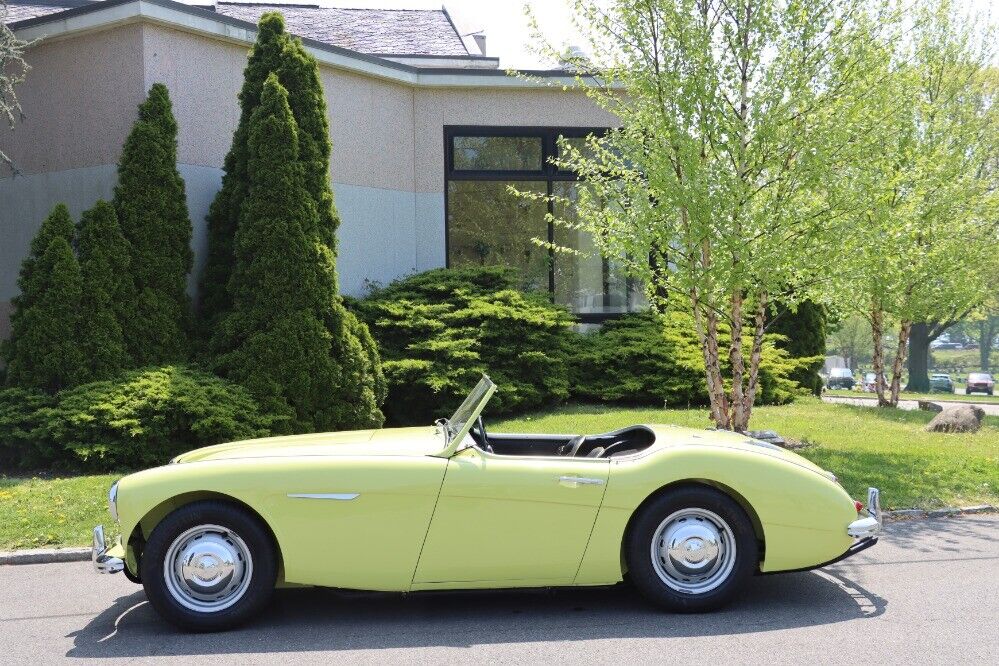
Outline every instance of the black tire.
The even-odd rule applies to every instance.
[[[688,613],[705,612],[718,609],[730,602],[748,578],[755,573],[758,563],[758,545],[751,521],[740,505],[722,492],[705,486],[683,486],[669,491],[649,502],[634,519],[626,540],[625,555],[632,581],[639,591],[652,602],[670,611]],[[726,576],[719,578],[713,588],[702,592],[691,592],[674,589],[666,582],[667,572],[660,575],[652,553],[654,538],[667,519],[682,510],[697,510],[709,512],[728,526],[732,537],[724,536],[723,541],[735,544],[734,560]],[[676,585],[686,585],[681,581],[671,579]]]
[[[268,603],[274,590],[277,568],[275,549],[271,535],[255,516],[238,506],[223,501],[205,500],[191,503],[177,509],[164,518],[153,530],[145,546],[140,565],[140,575],[149,601],[164,619],[181,628],[193,631],[216,631],[228,629],[243,623],[255,615]],[[243,572],[247,581],[239,586],[237,599],[224,609],[206,611],[189,608],[178,599],[182,593],[171,592],[171,585],[167,580],[164,561],[175,541],[200,526],[218,526],[228,531],[229,543],[238,543],[249,552],[248,565],[244,562]]]

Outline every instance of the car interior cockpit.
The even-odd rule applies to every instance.
[[[629,456],[649,448],[655,441],[655,431],[645,426],[634,426],[606,433],[587,435],[563,435],[500,433],[487,433],[480,416],[469,433],[478,449],[495,455],[565,457],[602,459]]]

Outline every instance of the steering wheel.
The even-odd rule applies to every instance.
[[[622,449],[630,443],[626,440],[618,440],[609,445],[599,457],[604,458],[610,457],[610,455],[617,449]]]
[[[481,438],[481,447],[485,452],[494,453],[493,449],[488,442],[488,439],[482,416],[481,415],[477,417],[476,426]]]

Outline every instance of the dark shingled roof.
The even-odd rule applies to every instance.
[[[64,11],[93,4],[92,0],[7,0],[7,13],[6,20],[8,24]],[[0,14],[4,9],[0,8]]]
[[[367,54],[385,55],[465,56],[470,55],[447,14],[442,10],[408,10],[331,8],[305,4],[271,4],[252,2],[215,2],[214,11],[241,20],[256,23],[262,13],[269,11],[279,11],[284,15],[288,31],[295,35]],[[101,0],[8,0],[8,24],[89,5]],[[208,2],[198,7],[208,9],[213,8]]]
[[[289,33],[368,54],[463,56],[470,55],[448,16],[441,10],[400,10],[327,8],[313,6],[247,3],[216,3],[215,11],[235,18],[256,23],[263,12],[279,11],[284,15]]]

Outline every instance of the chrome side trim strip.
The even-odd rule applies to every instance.
[[[570,487],[577,487],[580,485],[603,485],[604,483],[603,479],[572,476],[562,476],[558,478],[558,482],[562,485]]]
[[[286,496],[290,498],[317,499],[325,499],[347,501],[352,500],[359,497],[360,493],[290,493]]]

